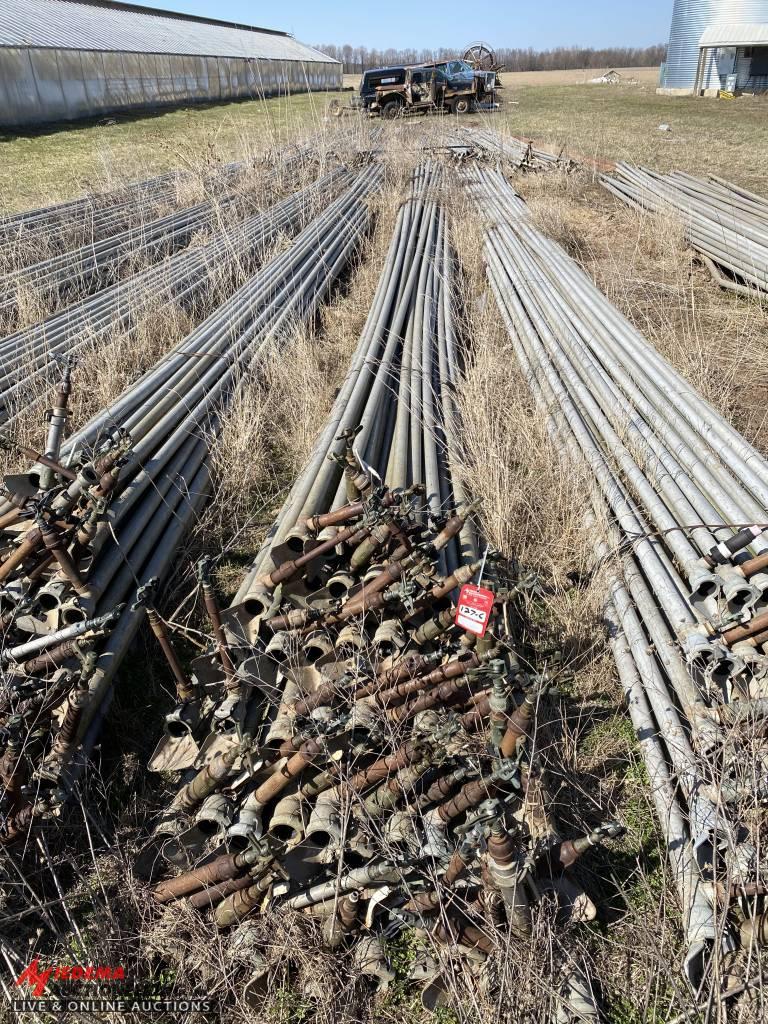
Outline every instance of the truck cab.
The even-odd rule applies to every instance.
[[[370,110],[374,103],[374,110],[378,109],[378,98],[380,90],[386,90],[392,87],[395,91],[399,91],[405,85],[407,69],[403,66],[371,69],[365,72],[362,77],[358,94],[352,101],[352,106],[358,109]]]
[[[371,69],[363,74],[358,95],[353,100],[352,107],[390,119],[406,111],[421,112],[440,110],[462,114],[470,112],[477,102],[484,102],[493,91],[494,72],[475,72],[469,64],[460,59],[410,66],[400,66]]]

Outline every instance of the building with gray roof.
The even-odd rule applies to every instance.
[[[103,115],[123,111],[200,102],[217,102],[341,88],[342,64],[283,32],[107,0],[4,0],[0,6],[0,127],[14,127]]]

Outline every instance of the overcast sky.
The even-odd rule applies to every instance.
[[[600,48],[606,46],[644,46],[667,41],[673,0],[550,0],[536,3],[529,0],[494,0],[483,5],[447,0],[425,3],[418,0],[360,0],[337,2],[325,0],[289,0],[285,3],[255,3],[250,0],[159,0],[155,3],[138,0],[150,6],[288,31],[304,42],[362,45],[379,49],[409,47],[421,48],[460,47],[479,38],[497,46],[543,48],[577,45]]]

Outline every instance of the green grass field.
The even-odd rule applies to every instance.
[[[339,93],[316,93],[270,99],[162,110],[143,116],[117,115],[99,122],[81,122],[17,134],[0,134],[0,210],[14,211],[59,201],[106,184],[150,176],[205,157],[206,152],[224,159],[235,159],[254,147],[260,151],[269,142],[278,144],[321,125],[328,101]]]
[[[540,139],[592,157],[639,162],[662,171],[681,169],[693,173],[714,173],[768,194],[768,98],[740,97],[734,101],[657,95],[653,86],[537,85],[516,85],[515,75],[505,75],[503,119],[513,133]],[[669,132],[659,131],[659,125],[666,123],[672,128]]]
[[[591,157],[637,161],[661,170],[682,169],[694,173],[715,173],[768,194],[768,99],[742,97],[734,101],[659,96],[649,82],[615,87],[565,84],[555,71],[531,84],[528,76],[504,75],[503,111],[487,120],[524,135]],[[177,109],[141,117],[118,116],[99,123],[89,122],[20,134],[0,135],[0,209],[12,211],[58,201],[111,182],[152,175],[204,157],[207,151],[222,159],[238,158],[252,146],[261,149],[266,142],[280,143],[322,124],[326,105],[335,95],[347,102],[349,94],[318,94]],[[671,132],[658,131],[662,122],[671,125]]]

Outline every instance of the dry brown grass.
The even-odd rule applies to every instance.
[[[567,85],[581,85],[590,83],[592,79],[600,76],[609,70],[616,70],[622,77],[621,84],[614,86],[596,86],[596,88],[616,88],[633,87],[637,85],[657,86],[659,78],[659,67],[607,68],[599,69],[592,68],[565,70],[518,72],[506,71],[502,73],[503,86],[513,89],[519,85],[558,86]]]
[[[607,930],[583,936],[591,977],[600,988],[610,1021],[668,1021],[689,1007],[689,995],[680,977],[680,913],[647,789],[647,779],[602,634],[600,610],[605,590],[602,574],[590,577],[591,557],[581,511],[588,506],[589,482],[551,445],[544,421],[534,406],[493,302],[473,319],[474,337],[481,337],[460,398],[463,413],[465,464],[472,491],[485,499],[480,516],[490,539],[542,571],[555,590],[537,610],[558,634],[573,675],[552,772],[568,808],[616,813],[629,829],[620,857],[599,859],[586,867],[593,885],[606,894],[601,908]],[[673,218],[644,217],[620,207],[592,182],[590,174],[549,175],[516,179],[539,228],[559,242],[670,362],[762,450],[766,452],[765,397],[768,324],[765,308],[717,290],[685,245],[679,222]],[[760,1020],[760,990],[734,1006],[733,1020]],[[473,227],[460,219],[457,231],[469,268],[477,266]],[[717,966],[742,981],[746,967],[727,958]],[[713,1008],[711,1020],[725,1019],[720,1009]],[[569,576],[581,580],[580,587],[568,587]]]
[[[678,218],[637,213],[621,205],[585,175],[552,177],[530,177],[522,179],[517,186],[529,205],[539,228],[556,240],[576,259],[615,305],[685,378],[763,452],[768,451],[765,414],[768,379],[768,310],[765,305],[719,289],[686,244]]]
[[[478,226],[459,202],[454,207],[454,237],[460,240],[465,308],[470,311],[473,345],[459,400],[464,424],[462,462],[470,491],[484,500],[480,518],[490,543],[539,572],[551,593],[528,599],[530,619],[551,632],[565,659],[561,687],[567,699],[556,705],[546,725],[551,742],[545,756],[559,817],[570,829],[617,815],[630,830],[618,850],[598,855],[580,870],[580,878],[600,906],[600,924],[555,928],[545,906],[538,915],[532,943],[502,943],[481,975],[496,984],[485,987],[462,964],[453,968],[449,1005],[439,1024],[550,1022],[563,975],[575,967],[595,980],[612,1024],[662,1024],[691,1005],[681,981],[679,915],[634,738],[621,708],[621,694],[601,638],[599,611],[604,582],[590,578],[591,556],[581,517],[589,493],[586,479],[560,459],[520,373],[491,296],[484,299]],[[204,991],[227,1002],[226,1019],[249,1024],[400,1022],[410,1024],[435,1021],[405,984],[375,1002],[347,957],[320,950],[316,926],[306,919],[265,916],[247,926],[254,942],[235,954],[229,937],[220,937],[196,915],[170,910],[154,918],[147,910],[146,892],[132,887],[131,865],[152,808],[162,802],[140,768],[148,739],[137,736],[136,701],[149,737],[157,733],[160,685],[150,679],[153,706],[148,709],[144,675],[140,695],[127,694],[116,718],[131,729],[133,753],[125,756],[112,793],[91,793],[95,805],[114,808],[108,827],[114,852],[102,860],[81,849],[74,870],[86,880],[70,899],[84,915],[88,893],[97,908],[83,928],[91,957],[106,946],[125,953],[137,976],[170,981],[162,993]],[[539,225],[585,266],[611,298],[684,374],[764,447],[766,331],[764,313],[717,291],[692,261],[675,222],[639,218],[614,203],[585,176],[525,178],[519,185]],[[401,167],[394,189],[377,203],[376,232],[360,266],[313,327],[296,333],[239,383],[213,457],[217,497],[200,527],[197,542],[231,547],[243,558],[254,552],[295,471],[303,464],[342,380],[373,296],[407,169]],[[119,363],[125,348],[114,338],[115,365],[98,398],[102,403],[163,346],[149,327],[132,370]],[[257,1007],[246,1005],[242,987],[263,956],[269,969],[267,998]],[[390,950],[405,974],[420,950],[401,940]],[[401,135],[388,129],[389,161],[399,161]],[[165,339],[188,328],[181,319],[158,331]],[[237,581],[234,567],[222,579],[223,588]],[[750,1021],[750,1007],[739,1011],[739,1024]],[[88,362],[94,373],[103,349]]]
[[[170,171],[186,163],[195,164],[212,152],[226,160],[240,159],[248,153],[269,148],[277,151],[314,129],[322,128],[327,102],[335,94],[303,93],[264,100],[189,106],[178,109],[159,110],[143,115],[118,115],[107,123],[82,122],[0,135],[0,213],[12,212],[65,200],[81,194]]]
[[[246,217],[284,197],[299,186],[307,176],[306,169],[284,175],[282,165],[266,159],[265,153],[257,160],[255,156],[236,179],[230,180],[220,174],[221,166],[201,160],[177,178],[175,196],[161,204],[138,202],[125,222],[101,236],[89,234],[88,227],[58,235],[34,237],[27,241],[21,240],[3,252],[11,293],[15,299],[15,308],[9,308],[0,315],[0,331],[3,335],[34,325],[52,314],[83,301],[100,289],[131,278],[192,246],[200,244],[216,233],[226,233]],[[95,274],[71,272],[64,266],[61,278],[48,282],[25,276],[14,279],[13,273],[18,270],[25,274],[40,261],[80,250],[84,260],[90,259],[90,247],[100,239],[114,244],[114,251]],[[171,213],[180,213],[204,203],[210,208],[199,212],[204,219],[200,228],[190,235],[182,233],[176,240],[147,247],[143,245],[144,233],[158,220]]]

